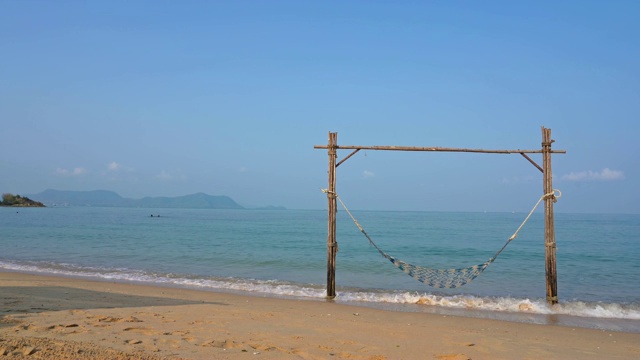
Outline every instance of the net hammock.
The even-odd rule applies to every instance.
[[[561,196],[561,192],[555,189],[550,193],[542,195],[538,200],[524,220],[513,234],[507,240],[503,246],[488,260],[484,263],[464,268],[454,269],[435,269],[426,267],[416,266],[395,258],[382,250],[367,233],[346,206],[337,194],[331,192],[326,189],[321,190],[329,195],[333,195],[337,199],[358,228],[362,232],[369,242],[381,255],[392,263],[399,269],[418,281],[434,288],[458,288],[470,282],[482,273],[495,260],[511,241],[515,239],[520,231],[524,226],[543,199],[552,199],[555,203]]]

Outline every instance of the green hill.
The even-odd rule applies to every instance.
[[[200,193],[176,197],[148,197],[141,199],[131,199],[122,197],[118,194],[112,191],[101,190],[87,191],[62,191],[50,189],[29,196],[45,204],[56,206],[86,206],[109,207],[130,207],[153,208],[184,208],[207,209],[243,209],[243,207],[227,196],[216,196]]]
[[[8,193],[2,194],[2,201],[0,201],[0,206],[23,207],[46,207],[43,203],[36,201],[32,200],[27,197],[23,197],[19,195],[15,195]]]

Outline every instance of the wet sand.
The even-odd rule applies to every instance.
[[[86,280],[6,272],[0,272],[0,359],[334,359],[640,359],[640,334],[560,326],[517,323],[505,321],[423,313],[398,312],[353,306],[320,300],[298,300],[245,296],[225,293]]]

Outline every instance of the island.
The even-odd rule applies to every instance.
[[[32,200],[27,197],[23,197],[19,195],[15,195],[8,193],[4,193],[2,196],[2,201],[0,201],[0,206],[9,207],[46,207],[43,203],[36,201]]]

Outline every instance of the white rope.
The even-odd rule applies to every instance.
[[[507,241],[511,241],[516,238],[519,232],[523,227],[535,211],[538,206],[542,200],[548,197],[553,198],[554,202],[559,198],[562,196],[562,195],[560,191],[561,190],[553,189],[553,191],[549,193],[542,195],[524,220],[514,233]],[[555,194],[557,191],[558,195],[556,196]]]

